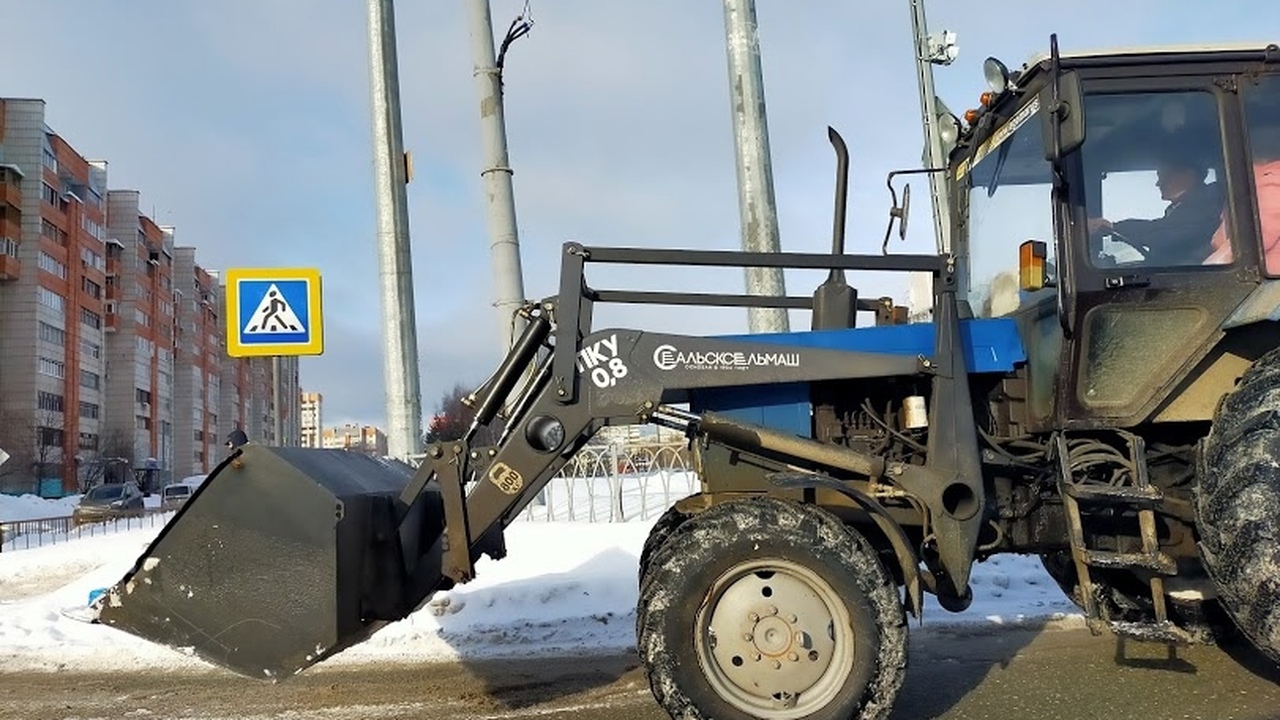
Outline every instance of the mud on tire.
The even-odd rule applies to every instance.
[[[1254,363],[1217,409],[1211,431],[1200,449],[1197,471],[1196,506],[1202,561],[1218,588],[1221,603],[1243,633],[1268,657],[1280,664],[1280,351],[1272,351]]]
[[[726,720],[736,718],[879,719],[888,717],[905,675],[907,659],[907,623],[896,586],[866,539],[820,508],[764,497],[726,502],[680,523],[655,552],[641,588],[638,610],[638,648],[655,698],[673,718]],[[766,687],[773,677],[783,678],[795,695],[770,696]],[[769,644],[772,638],[794,637],[808,643],[785,648]],[[788,623],[787,632],[771,633],[765,622]],[[744,683],[742,673],[756,673],[762,684]]]
[[[643,586],[646,575],[651,564],[654,553],[674,532],[682,524],[691,516],[672,506],[654,524],[644,544],[639,560],[638,583]]]

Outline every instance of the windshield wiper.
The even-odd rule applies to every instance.
[[[1010,137],[1001,146],[997,152],[992,177],[987,187],[987,198],[993,197],[998,188],[1003,169],[1011,148],[1013,144],[1014,138]]]

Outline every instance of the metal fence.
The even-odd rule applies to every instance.
[[[648,521],[656,518],[675,502],[697,491],[699,483],[693,471],[687,447],[682,443],[616,444],[584,447],[545,488],[538,501],[530,504],[520,515],[521,519],[533,521],[609,522]]]
[[[0,523],[0,552],[27,549],[88,537],[100,536],[137,528],[152,528],[164,526],[176,511],[169,509],[149,508],[139,517],[122,517],[76,525],[72,516],[67,516],[6,522]]]

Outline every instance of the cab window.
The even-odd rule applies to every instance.
[[[975,317],[994,317],[1006,315],[1017,309],[1025,299],[1020,291],[1018,273],[1019,245],[1026,240],[1044,240],[1050,249],[1046,267],[1053,266],[1052,176],[1050,166],[1045,160],[1038,100],[1033,100],[1017,112],[966,160],[962,160],[956,174],[960,185],[968,195],[967,246],[969,279],[968,300]]]
[[[1242,83],[1257,215],[1252,218],[1262,244],[1261,248],[1265,273],[1270,276],[1280,276],[1280,76],[1270,75],[1253,82],[1247,81]]]
[[[1087,128],[1082,157],[1085,178],[1089,260],[1095,267],[1140,266],[1151,268],[1191,268],[1230,262],[1230,244],[1225,235],[1225,189],[1218,109],[1214,94],[1202,91],[1090,95],[1086,98],[1085,113]]]

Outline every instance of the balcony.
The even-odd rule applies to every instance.
[[[0,281],[10,281],[18,279],[20,273],[21,265],[17,257],[18,249],[18,243],[13,239],[6,237],[0,237]]]
[[[22,207],[22,198],[21,189],[16,183],[9,181],[0,183],[0,201],[16,209]]]

